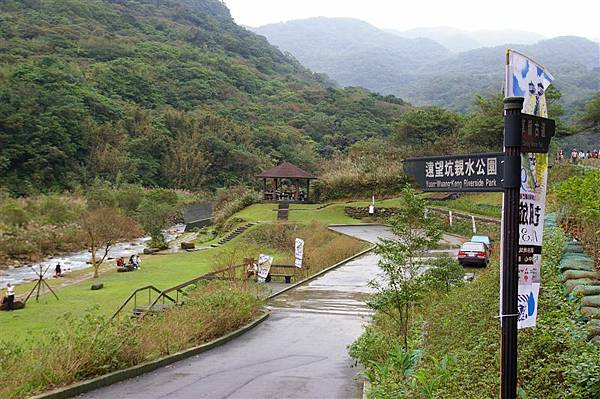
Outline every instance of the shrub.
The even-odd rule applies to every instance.
[[[406,183],[401,160],[401,156],[396,148],[378,140],[373,140],[353,146],[347,155],[341,155],[329,161],[323,162],[322,171],[318,180],[313,184],[315,197],[323,201],[342,198],[369,197],[373,195],[388,195],[398,193]]]
[[[224,189],[220,189],[217,193],[217,199],[214,207],[213,220],[218,231],[222,232],[226,221],[234,214],[248,206],[261,201],[262,197],[260,193],[250,188],[243,186],[237,186]]]
[[[247,323],[255,317],[262,307],[263,301],[258,299],[254,290],[242,283],[210,282],[190,292],[185,305],[170,308],[159,315],[138,320],[124,318],[111,323],[94,308],[81,318],[67,315],[60,320],[57,327],[36,341],[17,344],[10,342],[0,342],[0,357],[3,361],[3,366],[0,370],[0,397],[7,399],[25,397],[47,390],[158,358],[214,339]]]
[[[598,195],[598,187],[600,187],[600,170],[596,169],[590,169],[577,176],[574,176],[558,184],[556,188],[556,195],[559,201],[561,220],[566,229],[577,238],[583,241],[586,248],[597,261],[600,261],[600,195]]]

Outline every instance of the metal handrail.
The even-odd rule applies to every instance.
[[[134,302],[134,307],[137,307],[137,294],[148,289],[148,307],[142,314],[142,318],[162,299],[164,305],[165,299],[171,300],[170,301],[175,304],[180,304],[179,297],[179,293],[185,288],[202,280],[211,280],[219,278],[215,274],[224,273],[246,265],[241,265],[237,265],[231,266],[211,272],[205,274],[196,278],[192,279],[173,287],[161,291],[153,285],[150,285],[136,289],[118,309],[113,315],[110,320],[113,320],[127,305],[133,298]],[[158,294],[155,300],[151,302],[151,292],[154,291]],[[168,293],[176,292],[176,297],[175,299],[168,295]]]
[[[148,290],[149,299],[148,302],[150,302],[150,297],[152,290],[160,295],[158,296],[162,296],[163,292],[154,286],[153,285],[149,285],[137,289],[133,291],[130,295],[117,310],[113,315],[110,320],[113,320],[129,303],[133,298],[134,302],[134,307],[138,306],[137,305],[137,294],[143,291]],[[174,299],[167,295],[163,295],[165,297],[173,302],[177,302]]]

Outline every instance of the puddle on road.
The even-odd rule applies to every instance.
[[[365,302],[372,290],[368,285],[369,281],[376,277],[379,271],[377,264],[379,257],[373,254],[367,254],[302,286],[287,292],[271,300],[269,304],[269,308],[276,309],[315,311],[336,313],[371,314],[370,310]]]

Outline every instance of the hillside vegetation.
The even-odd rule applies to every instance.
[[[140,0],[134,1],[8,0],[0,3],[0,182],[14,194],[22,195],[44,190],[61,190],[87,184],[94,178],[156,186],[207,190],[241,181],[249,181],[262,168],[284,158],[310,169],[321,159],[365,137],[383,137],[389,134],[391,121],[406,109],[407,105],[397,98],[379,96],[362,89],[338,89],[324,77],[312,73],[273,47],[264,39],[235,24],[224,4],[217,0]]]

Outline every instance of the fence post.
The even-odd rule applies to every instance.
[[[472,219],[472,228],[473,234],[476,234],[477,232],[476,224],[475,220],[475,216],[472,215],[471,217]]]
[[[449,226],[452,227],[453,225],[453,214],[451,210],[448,211],[449,219]]]

